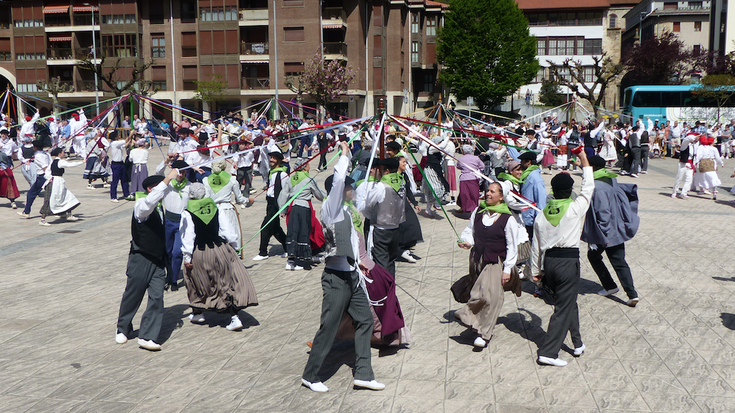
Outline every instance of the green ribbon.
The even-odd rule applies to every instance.
[[[401,187],[404,183],[403,179],[403,175],[397,172],[389,173],[390,174],[383,175],[380,182],[384,183],[392,188],[397,192],[399,192]]]
[[[541,168],[537,165],[531,165],[526,170],[525,169],[521,175],[520,180],[521,183],[525,183],[526,178],[530,175],[530,173]]]
[[[554,198],[548,200],[548,202],[543,211],[544,215],[549,222],[552,226],[556,227],[565,214],[569,206],[573,201],[571,198],[563,199],[552,199]]]
[[[286,170],[285,166],[280,166],[270,170],[269,174],[269,178],[274,174],[280,172],[286,172]]]
[[[210,186],[215,193],[219,192],[231,179],[231,175],[226,171],[222,171],[217,174],[213,173],[207,177],[208,182]]]
[[[353,224],[355,228],[358,233],[363,233],[363,224],[358,211],[354,205],[353,201],[345,201],[343,204],[349,208]]]
[[[205,224],[209,224],[214,217],[217,211],[217,207],[214,201],[208,197],[203,198],[195,200],[189,200],[187,204],[187,210],[192,214],[196,216],[202,220]]]
[[[506,203],[502,202],[496,205],[492,205],[488,204],[485,200],[481,200],[479,203],[478,213],[488,212],[489,213],[501,213],[512,214]]]
[[[308,179],[310,176],[308,172],[303,170],[299,170],[294,172],[291,176],[291,183],[292,187],[294,187],[300,182],[305,179]]]
[[[603,178],[611,178],[609,179],[615,178],[618,176],[617,174],[609,171],[604,168],[593,171],[593,176],[596,181],[597,180]]]

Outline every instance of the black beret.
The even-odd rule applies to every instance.
[[[565,172],[562,172],[553,177],[551,181],[551,184],[553,191],[557,191],[572,188],[574,184],[574,180],[570,174]]]
[[[518,158],[520,160],[535,161],[537,158],[537,154],[533,152],[528,151],[526,152],[521,153]]]
[[[186,128],[183,128],[179,129],[178,132],[177,132],[179,136],[187,136],[191,133],[190,129]]]
[[[51,156],[58,156],[63,150],[63,149],[59,147],[55,147],[57,148],[52,149],[50,153]]]
[[[325,188],[328,194],[330,193],[333,185],[334,175],[331,175],[325,179]],[[351,185],[355,182],[354,179],[349,176],[345,176],[345,189],[346,187]]]
[[[400,151],[401,149],[401,145],[398,143],[394,141],[393,141],[386,143],[386,148],[391,149],[396,151]]]
[[[595,155],[590,157],[589,156],[588,160],[591,166],[592,166],[594,170],[605,168],[606,164],[606,162],[603,158],[598,155]]]
[[[4,128],[3,128],[1,129],[0,130],[0,134],[9,134],[9,133],[8,129]]]
[[[396,158],[386,158],[381,161],[381,166],[382,166],[390,170],[393,170],[398,169],[400,163],[398,159]]]
[[[160,175],[151,175],[144,179],[142,183],[143,188],[146,189],[152,186],[156,186],[157,185],[164,180],[164,176]]]
[[[281,152],[277,151],[273,151],[268,154],[269,156],[275,158],[279,160],[283,160],[284,159],[284,155]]]
[[[183,160],[178,159],[174,161],[173,162],[171,166],[171,167],[175,169],[181,169],[185,168],[189,166],[188,163]]]

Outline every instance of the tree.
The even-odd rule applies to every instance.
[[[318,105],[325,109],[328,104],[347,91],[349,85],[356,76],[352,68],[337,60],[325,61],[322,57],[320,52],[317,52],[310,62],[305,66],[304,70],[298,78],[298,88],[315,100]],[[295,87],[291,81],[292,88]]]
[[[581,61],[569,58],[565,59],[561,65],[557,65],[548,60],[550,66],[551,78],[561,86],[567,87],[577,96],[587,101],[592,106],[595,117],[597,117],[599,108],[604,98],[606,89],[610,86],[617,77],[622,74],[625,69],[624,65],[620,63],[615,63],[604,53],[600,56],[592,56],[594,64],[592,66],[594,81],[589,85],[585,80],[585,71],[590,67],[583,65]]]
[[[554,107],[562,104],[564,100],[564,96],[560,94],[559,84],[552,80],[548,80],[544,79],[541,86],[538,97],[539,101],[545,105]]]
[[[629,72],[626,76],[626,81],[631,84],[680,84],[684,82],[686,76],[690,74],[696,64],[691,50],[686,49],[682,41],[674,34],[668,31],[656,37],[644,40],[626,51],[622,62]]]
[[[452,0],[446,15],[444,27],[438,33],[437,58],[442,65],[439,75],[440,81],[461,100],[471,96],[482,111],[487,111],[504,101],[507,96],[511,95],[521,86],[530,82],[537,73],[540,66],[536,58],[537,40],[529,34],[528,22],[514,0]]]
[[[720,123],[720,116],[721,108],[725,106],[728,102],[732,102],[733,97],[735,94],[735,76],[728,74],[709,74],[701,79],[701,85],[693,92],[697,95],[716,104],[717,108],[717,122]]]
[[[39,91],[43,91],[48,93],[51,97],[53,102],[53,113],[55,114],[59,113],[59,109],[60,105],[58,101],[58,95],[61,93],[69,93],[74,91],[74,86],[69,83],[62,83],[60,77],[52,77],[49,82],[42,80],[37,80],[37,87]]]
[[[134,91],[139,94],[144,95],[149,95],[158,91],[153,86],[152,82],[143,79],[144,72],[152,66],[153,62],[139,64],[138,60],[133,60],[133,67],[129,74],[125,72],[124,79],[119,79],[118,72],[127,69],[120,64],[122,59],[118,58],[112,66],[104,67],[105,57],[101,58],[100,63],[96,64],[86,56],[77,65],[80,69],[95,73],[102,83],[98,85],[98,90],[104,93],[104,84],[113,92],[116,97],[120,97],[125,93]]]
[[[197,87],[194,97],[196,99],[201,100],[209,105],[210,111],[213,111],[216,102],[224,100],[225,96],[225,90],[228,86],[228,82],[220,75],[216,74],[211,74],[211,80],[207,81],[194,81]]]

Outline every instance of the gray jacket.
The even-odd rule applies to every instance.
[[[622,184],[618,184],[616,179],[602,178],[596,180],[591,206],[587,213],[581,237],[582,241],[592,244],[607,246],[614,246],[619,245],[633,238],[638,229],[640,220],[637,214],[637,190],[634,186],[629,188],[623,188]]]

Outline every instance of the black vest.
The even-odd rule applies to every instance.
[[[149,218],[140,224],[134,215],[132,219],[131,229],[132,237],[130,253],[139,253],[143,255],[159,267],[165,267],[167,256],[165,240],[165,230],[158,211],[154,211]]]
[[[65,170],[64,168],[60,168],[58,167],[59,159],[54,159],[50,165],[51,171],[52,176],[63,176]]]
[[[35,149],[33,146],[29,147],[22,146],[22,154],[25,160],[26,159],[27,160],[32,158],[34,157]]]
[[[691,144],[684,150],[680,151],[679,160],[679,162],[683,163],[687,163],[689,159]]]
[[[216,245],[221,245],[225,242],[219,235],[219,225],[218,216],[219,212],[217,211],[209,224],[205,224],[199,217],[192,213],[190,213],[194,224],[195,232],[195,248],[203,251],[207,247],[212,248]]]
[[[475,261],[482,264],[493,263],[498,263],[500,258],[505,260],[507,254],[507,250],[505,234],[505,227],[508,220],[511,216],[508,214],[501,214],[499,218],[490,226],[485,226],[482,222],[482,213],[476,213],[474,225],[474,238],[475,244],[473,248],[473,257]]]

